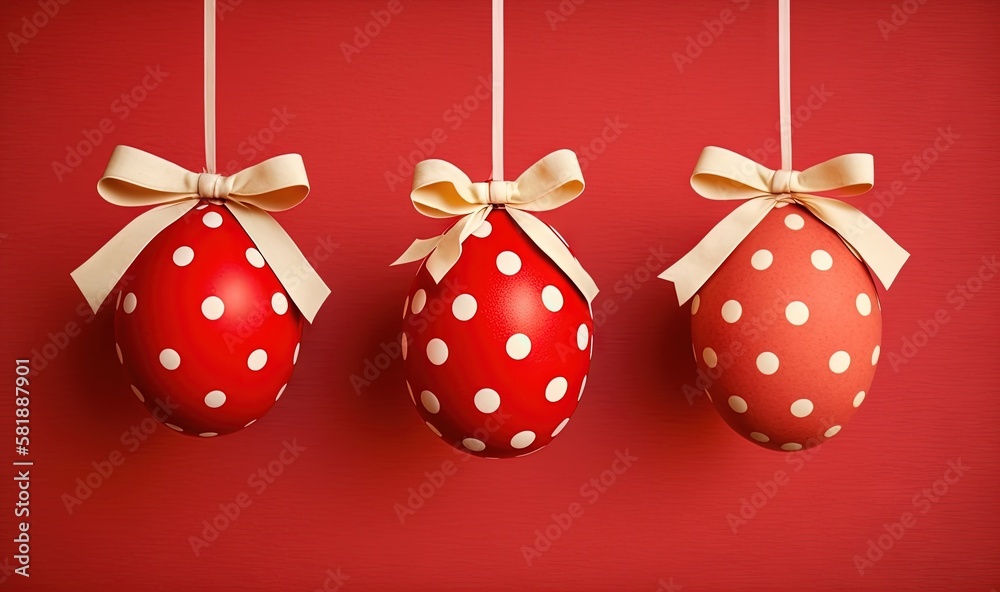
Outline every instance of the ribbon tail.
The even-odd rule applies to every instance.
[[[434,251],[443,238],[443,236],[439,236],[431,239],[416,239],[404,253],[389,265],[394,266],[421,260]]]
[[[318,311],[331,292],[329,288],[306,259],[292,239],[276,221],[264,210],[227,200],[226,205],[240,223],[272,269],[292,300],[308,321],[312,323]]]
[[[796,196],[796,200],[828,226],[839,234],[869,267],[888,290],[909,257],[909,253],[896,242],[868,216],[853,206],[842,201],[830,198],[817,198],[807,196]]]
[[[657,277],[674,283],[679,305],[683,305],[701,288],[737,247],[776,204],[773,200],[751,199],[738,207],[715,226],[692,250]]]
[[[148,243],[164,229],[197,205],[197,199],[160,206],[143,213],[129,223],[84,263],[71,273],[72,278],[85,297],[92,310],[96,313],[107,296]]]
[[[462,218],[442,235],[438,243],[427,259],[426,266],[435,282],[440,282],[447,273],[453,267],[460,257],[462,252],[462,244],[466,239],[486,218],[491,208],[487,205]]]
[[[590,305],[600,291],[595,282],[565,245],[555,234],[551,228],[533,215],[509,206],[506,210],[520,227],[534,242],[569,278],[580,291]]]

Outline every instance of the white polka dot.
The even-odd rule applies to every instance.
[[[287,386],[286,382],[279,390],[276,395],[275,400],[276,401],[278,401],[281,397],[285,391]]]
[[[452,304],[452,310],[454,317],[460,321],[467,321],[473,318],[477,311],[478,305],[476,300],[471,294],[463,294],[456,297]]]
[[[751,432],[750,437],[755,440],[759,442],[763,442],[764,443],[769,442],[770,438],[766,435],[760,432]]]
[[[226,400],[226,395],[221,391],[217,390],[213,390],[206,395],[204,399],[205,405],[211,408],[217,408],[222,406]]]
[[[245,251],[245,255],[248,262],[254,267],[259,269],[264,267],[265,261],[263,257],[259,251],[255,248],[251,247]]]
[[[299,356],[301,343],[297,343],[297,344],[293,352],[293,365],[297,363],[297,359]]]
[[[578,396],[578,401],[580,401],[584,392],[587,381],[587,376],[585,375],[582,381],[581,387]]]
[[[853,406],[856,408],[860,406],[865,399],[866,395],[865,391],[860,391],[855,396],[853,400]]]
[[[220,227],[223,221],[222,216],[218,213],[213,211],[207,213],[203,216],[202,220],[205,225],[210,228],[216,228]]]
[[[531,349],[531,343],[529,337],[523,334],[519,333],[510,337],[506,343],[506,352],[513,360],[522,360],[527,357]]]
[[[217,436],[218,434],[214,432],[206,432],[198,434],[201,437],[208,438]]]
[[[281,292],[277,292],[272,295],[271,302],[272,308],[277,315],[284,315],[288,310],[288,301],[285,295]]]
[[[164,423],[165,426],[171,429],[179,432],[183,432],[183,429],[173,424],[169,423]]]
[[[863,316],[868,316],[871,312],[871,301],[869,296],[864,293],[859,293],[856,299],[856,307],[859,313]]]
[[[523,449],[531,445],[534,441],[536,437],[535,433],[531,431],[521,431],[513,436],[510,442],[511,446],[516,449]]]
[[[262,349],[255,349],[248,357],[247,364],[250,370],[254,371],[258,371],[264,367],[267,361],[267,353]]]
[[[779,364],[779,359],[774,353],[765,351],[758,355],[756,359],[756,366],[761,373],[767,375],[773,375],[778,370]]]
[[[733,395],[735,396],[729,396],[728,403],[731,409],[737,413],[745,413],[748,408],[747,402],[741,397]]]
[[[703,349],[702,356],[705,363],[709,368],[715,368],[718,362],[718,358],[716,352],[711,347],[707,347]]]
[[[471,451],[478,452],[485,450],[485,443],[475,438],[465,438],[462,442],[464,447]]]
[[[554,430],[551,434],[552,438],[556,437],[565,427],[568,423],[571,418],[566,418],[560,422],[560,423]]]
[[[692,299],[691,304],[691,314],[696,315],[700,307],[700,294],[695,294]]]
[[[145,399],[143,395],[135,385],[130,385],[131,388],[134,393],[140,401],[141,402],[145,402]]]
[[[137,305],[137,298],[134,293],[130,292],[125,297],[123,301],[123,311],[127,314],[131,314],[135,309]]]
[[[420,313],[423,309],[426,303],[427,296],[425,290],[419,288],[414,294],[410,307],[411,312],[415,315]]]
[[[830,358],[829,363],[829,367],[831,371],[837,374],[840,374],[846,371],[849,367],[851,359],[849,354],[845,351],[840,350],[834,353]]]
[[[187,246],[180,246],[173,252],[172,259],[174,264],[180,267],[186,266],[192,262],[194,257],[194,253],[193,249]]]
[[[202,210],[208,207],[209,204],[205,203],[199,203],[201,204],[197,205],[195,209],[198,210]]]
[[[792,213],[786,216],[784,220],[784,224],[790,229],[795,230],[801,230],[804,226],[804,219],[800,215]]]
[[[442,437],[442,434],[435,426],[428,422],[425,422],[426,426],[435,434],[439,437]]]
[[[546,309],[552,312],[558,312],[563,307],[564,301],[562,294],[556,286],[549,285],[542,289],[541,295],[543,303]]]
[[[874,349],[872,354],[871,361],[873,366],[876,365],[879,359],[880,355],[880,346],[876,345]]]
[[[224,303],[218,296],[210,296],[202,302],[201,309],[204,316],[209,320],[216,320],[222,317],[225,308]]]
[[[500,396],[495,390],[488,388],[483,388],[478,391],[474,397],[474,403],[477,409],[483,413],[491,413],[497,410],[500,405]]]
[[[828,438],[832,437],[838,433],[841,429],[841,425],[834,425],[824,432],[824,436]]]
[[[578,327],[577,334],[577,342],[578,348],[582,351],[586,349],[588,345],[589,341],[589,330],[586,324],[582,324]]]
[[[121,290],[117,291],[117,296],[115,309],[117,310],[120,306],[121,301],[122,299],[122,295],[123,295]]]
[[[162,350],[159,355],[160,364],[167,370],[174,370],[179,367],[181,360],[177,351],[168,348]]]
[[[545,393],[545,398],[551,402],[556,402],[562,399],[565,395],[568,389],[568,382],[566,378],[562,377],[555,377],[547,385]]]
[[[410,383],[409,384],[408,379],[405,383],[410,397],[414,405],[416,405],[416,403]]]
[[[252,420],[246,424],[245,424],[244,428],[246,428],[253,424],[258,420],[256,419],[254,419]]]
[[[521,269],[521,260],[516,254],[511,251],[503,251],[497,256],[496,263],[498,270],[505,275],[512,276],[516,274]]]
[[[401,335],[401,346],[402,358],[404,361],[407,359],[408,347],[408,338],[404,331]]]
[[[449,352],[447,344],[442,340],[438,338],[434,338],[427,344],[426,352],[429,360],[432,364],[440,366],[447,360]]]
[[[798,443],[790,442],[792,443],[786,443],[781,445],[781,449],[788,451],[796,451],[802,449],[802,445]]]
[[[814,267],[819,270],[824,271],[831,269],[833,262],[832,258],[829,253],[823,250],[817,250],[812,252],[811,257],[811,261]]]
[[[754,253],[751,258],[751,264],[754,269],[759,270],[765,270],[770,267],[773,261],[773,255],[769,250],[761,249]]]
[[[723,304],[721,311],[722,316],[725,321],[730,324],[735,323],[739,320],[742,314],[742,306],[737,300],[728,300]]]
[[[405,319],[409,305],[409,296],[407,296],[404,302],[403,313],[402,312],[404,320]]]
[[[793,301],[786,306],[785,315],[789,323],[796,326],[801,326],[807,322],[809,315],[809,310],[805,303],[798,301]]]
[[[790,411],[792,415],[798,418],[803,418],[809,416],[814,409],[814,404],[808,399],[800,399],[793,402],[790,407]]]
[[[483,220],[478,228],[471,233],[478,238],[484,238],[488,237],[491,233],[492,227],[491,223],[487,220]]]
[[[420,400],[423,406],[429,413],[435,414],[439,412],[441,407],[438,399],[431,391],[425,390],[421,392]]]
[[[120,364],[123,364],[123,356],[122,351],[119,345],[116,342],[115,347],[116,351]]]

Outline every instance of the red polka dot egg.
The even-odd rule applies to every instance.
[[[588,302],[565,274],[529,239],[503,208],[496,208],[463,244],[462,256],[438,284],[421,264],[403,307],[402,353],[405,361],[406,386],[412,403],[429,430],[446,442],[474,456],[501,458],[529,455],[551,442],[567,425],[585,390],[593,344],[593,324]]]
[[[836,233],[800,206],[793,204],[771,210],[691,300],[693,350],[701,375],[708,385],[705,389],[719,414],[741,436],[768,449],[794,451],[820,444],[837,435],[865,399],[873,379],[880,352],[881,313],[874,283],[868,270]]]
[[[131,380],[131,392],[168,428],[187,435],[206,438],[238,431],[262,417],[283,394],[298,356],[303,319],[275,275],[242,227],[226,207],[203,202],[157,235],[132,263],[129,281],[116,303],[115,328],[117,354]]]

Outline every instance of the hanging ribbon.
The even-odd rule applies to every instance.
[[[415,166],[411,199],[415,208],[424,215],[436,218],[465,216],[441,236],[430,239],[417,239],[392,265],[404,264],[427,258],[426,266],[435,282],[439,282],[458,260],[462,252],[462,243],[481,225],[493,208],[504,207],[515,222],[529,237],[577,287],[590,304],[599,292],[593,280],[550,227],[528,212],[553,210],[581,195],[585,186],[578,160],[573,151],[562,149],[551,153],[532,165],[513,182],[504,181],[503,144],[504,31],[503,26],[503,0],[493,0],[492,23],[493,70],[492,121],[492,174],[488,182],[474,182],[457,167],[446,161],[435,159],[422,161]]]
[[[139,254],[157,234],[195,207],[200,199],[221,200],[245,230],[305,318],[311,323],[330,291],[288,235],[268,213],[290,209],[302,201],[309,194],[309,184],[302,158],[297,154],[287,154],[271,158],[227,177],[215,173],[215,1],[205,0],[205,106],[206,172],[198,174],[149,153],[127,146],[116,146],[97,188],[98,192],[107,202],[121,206],[160,205],[138,216],[71,274],[95,313],[107,295]]]
[[[793,170],[791,161],[790,54],[789,0],[779,0],[779,90],[782,169],[775,171],[734,152],[714,146],[706,147],[699,158],[690,181],[693,189],[701,196],[715,200],[747,200],[721,221],[688,253],[657,277],[674,282],[679,304],[683,304],[699,290],[743,240],[764,218],[770,210],[785,203],[799,203],[841,236],[844,241],[870,268],[888,289],[910,255],[860,210],[833,197],[850,197],[864,194],[874,186],[873,155],[857,153],[842,155],[801,171]]]

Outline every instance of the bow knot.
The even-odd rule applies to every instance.
[[[599,292],[596,284],[550,227],[528,212],[553,210],[576,198],[585,188],[578,160],[572,151],[563,149],[549,154],[531,166],[514,181],[493,180],[475,183],[457,167],[446,161],[435,159],[421,161],[415,166],[411,199],[415,208],[424,215],[437,218],[464,216],[440,237],[416,240],[392,265],[416,261],[427,257],[426,267],[435,281],[440,281],[459,259],[464,242],[497,205],[503,205],[514,221],[528,236],[574,283],[589,303]]]
[[[802,171],[769,169],[739,154],[719,147],[711,146],[704,148],[691,178],[692,188],[704,198],[716,200],[746,200],[716,225],[694,248],[658,277],[674,282],[679,303],[683,304],[699,290],[744,239],[763,219],[771,209],[787,202],[799,203],[838,234],[888,288],[910,255],[862,212],[850,205],[831,196],[848,197],[863,194],[873,187],[874,179],[873,157],[869,154],[854,153],[838,156]]]
[[[775,170],[770,183],[770,193],[783,198],[791,196],[792,191],[791,187],[793,177],[797,177],[799,172],[785,169]]]
[[[489,203],[496,205],[505,205],[510,203],[514,187],[512,182],[500,180],[490,180],[488,183],[488,189]]]
[[[229,176],[210,173],[195,173],[162,158],[128,146],[117,146],[97,187],[99,194],[110,203],[122,206],[158,206],[138,216],[71,274],[95,313],[108,293],[107,288],[116,284],[138,255],[157,234],[197,205],[199,198],[225,205],[245,230],[303,315],[311,322],[330,291],[289,236],[268,213],[293,208],[308,195],[309,185],[301,155],[287,154],[271,158]]]
[[[198,175],[197,186],[197,192],[199,196],[208,199],[224,200],[228,198],[233,186],[233,178],[213,173],[202,173]]]

